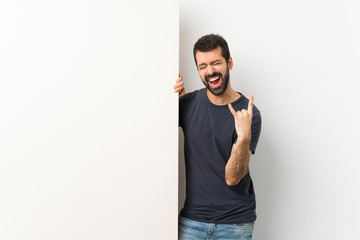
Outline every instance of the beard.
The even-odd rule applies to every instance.
[[[213,95],[217,96],[221,95],[226,91],[229,81],[229,69],[227,65],[227,68],[225,76],[224,76],[219,72],[215,72],[211,75],[205,75],[205,81],[203,81],[203,82],[206,87]],[[220,86],[216,88],[212,88],[209,83],[209,79],[217,76],[219,76],[221,80],[221,84]]]

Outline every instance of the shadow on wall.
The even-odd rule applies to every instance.
[[[276,205],[274,201],[279,198],[279,196],[275,196],[274,192],[278,171],[276,157],[273,150],[273,142],[266,133],[263,125],[263,128],[257,148],[257,151],[252,159],[251,158],[250,167],[251,175],[254,183],[254,187],[256,195],[257,207],[257,218],[254,230],[254,240],[258,240],[267,239],[272,226],[271,221],[274,219],[266,218],[266,216],[271,216],[276,218],[280,215],[276,212],[280,210],[275,208]]]
[[[178,211],[179,213],[182,208],[185,200],[186,194],[186,189],[185,191],[186,185],[185,167],[184,152],[184,136],[181,128],[179,128],[179,171],[178,175],[179,177],[178,197]]]

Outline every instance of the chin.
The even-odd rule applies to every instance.
[[[207,88],[212,94],[216,96],[220,96],[225,93],[226,89],[226,87],[225,86],[221,86],[215,89],[210,88],[212,87],[207,86]]]

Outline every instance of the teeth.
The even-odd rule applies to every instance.
[[[211,78],[210,77],[209,81],[212,82],[219,79],[219,76]]]

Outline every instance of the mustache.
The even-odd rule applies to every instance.
[[[215,72],[211,75],[205,75],[205,80],[208,81],[209,81],[210,78],[218,76],[222,77],[222,74],[219,72]]]

